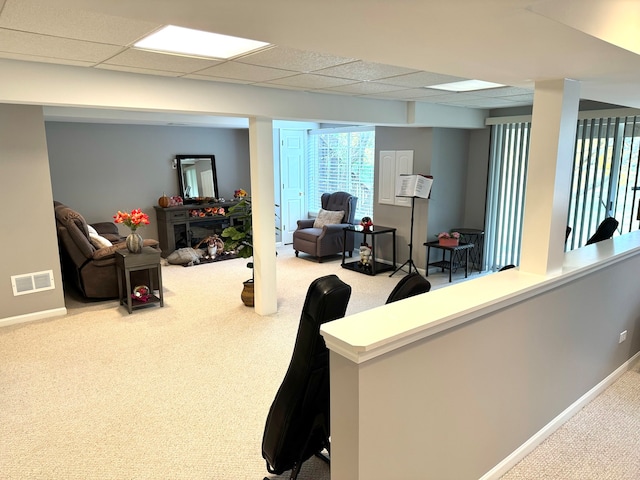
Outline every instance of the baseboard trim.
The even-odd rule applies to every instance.
[[[480,478],[479,480],[493,480],[498,479],[505,474],[573,416],[594,399],[634,365],[636,361],[640,358],[640,351],[576,401],[512,453]]]
[[[67,309],[64,307],[61,308],[53,309],[16,316],[12,317],[8,317],[0,320],[0,328],[6,326],[30,322],[62,316],[67,315]]]

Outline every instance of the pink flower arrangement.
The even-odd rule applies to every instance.
[[[460,239],[460,234],[461,233],[453,231],[455,232],[442,232],[437,235],[438,240],[439,239]]]
[[[113,216],[115,224],[121,223],[127,226],[134,232],[141,226],[150,224],[148,215],[144,213],[139,209],[135,209],[128,213],[119,211]]]

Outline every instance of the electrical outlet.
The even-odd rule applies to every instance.
[[[627,337],[627,330],[621,332],[619,336],[619,343],[621,343],[625,341]]]

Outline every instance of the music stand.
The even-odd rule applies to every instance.
[[[412,257],[413,253],[413,240],[414,220],[415,198],[429,198],[431,187],[433,180],[433,176],[403,174],[398,177],[398,182],[396,188],[396,197],[411,197],[411,212],[410,235],[408,246],[409,248],[409,259],[389,275],[391,277],[406,266],[408,266],[408,274],[412,274],[412,268],[419,273]]]
[[[408,274],[412,274],[412,267],[417,273],[418,270],[412,258],[413,248],[413,237],[414,217],[415,195],[411,199],[411,212],[410,235],[410,240],[408,244],[409,250],[409,259],[394,271],[390,276],[391,277],[396,273],[401,270],[408,265]]]

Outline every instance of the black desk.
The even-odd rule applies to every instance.
[[[449,269],[449,282],[452,282],[452,271],[462,266],[460,262],[460,256],[463,252],[465,256],[464,266],[465,270],[465,279],[468,275],[469,251],[474,247],[474,243],[461,243],[456,246],[446,246],[440,245],[438,241],[423,243],[427,248],[427,263],[425,271],[425,277],[428,277],[429,267],[432,266],[440,268],[443,273],[445,269]],[[442,250],[442,260],[433,262],[430,262],[430,252],[431,248],[439,249]],[[449,258],[447,262],[446,258],[446,253],[449,252]]]
[[[358,229],[354,226],[345,227],[343,230],[343,245],[347,245],[346,239],[348,234],[353,235],[360,233],[363,235],[363,242],[367,243],[367,235],[371,235],[371,263],[369,267],[365,268],[359,264],[359,260],[348,263],[345,263],[345,252],[343,247],[342,258],[342,267],[365,274],[372,275],[382,272],[395,269],[396,257],[396,228],[374,225],[373,230],[366,232]],[[382,263],[376,261],[375,248],[376,236],[387,233],[392,233],[392,253],[393,258],[391,264]]]

